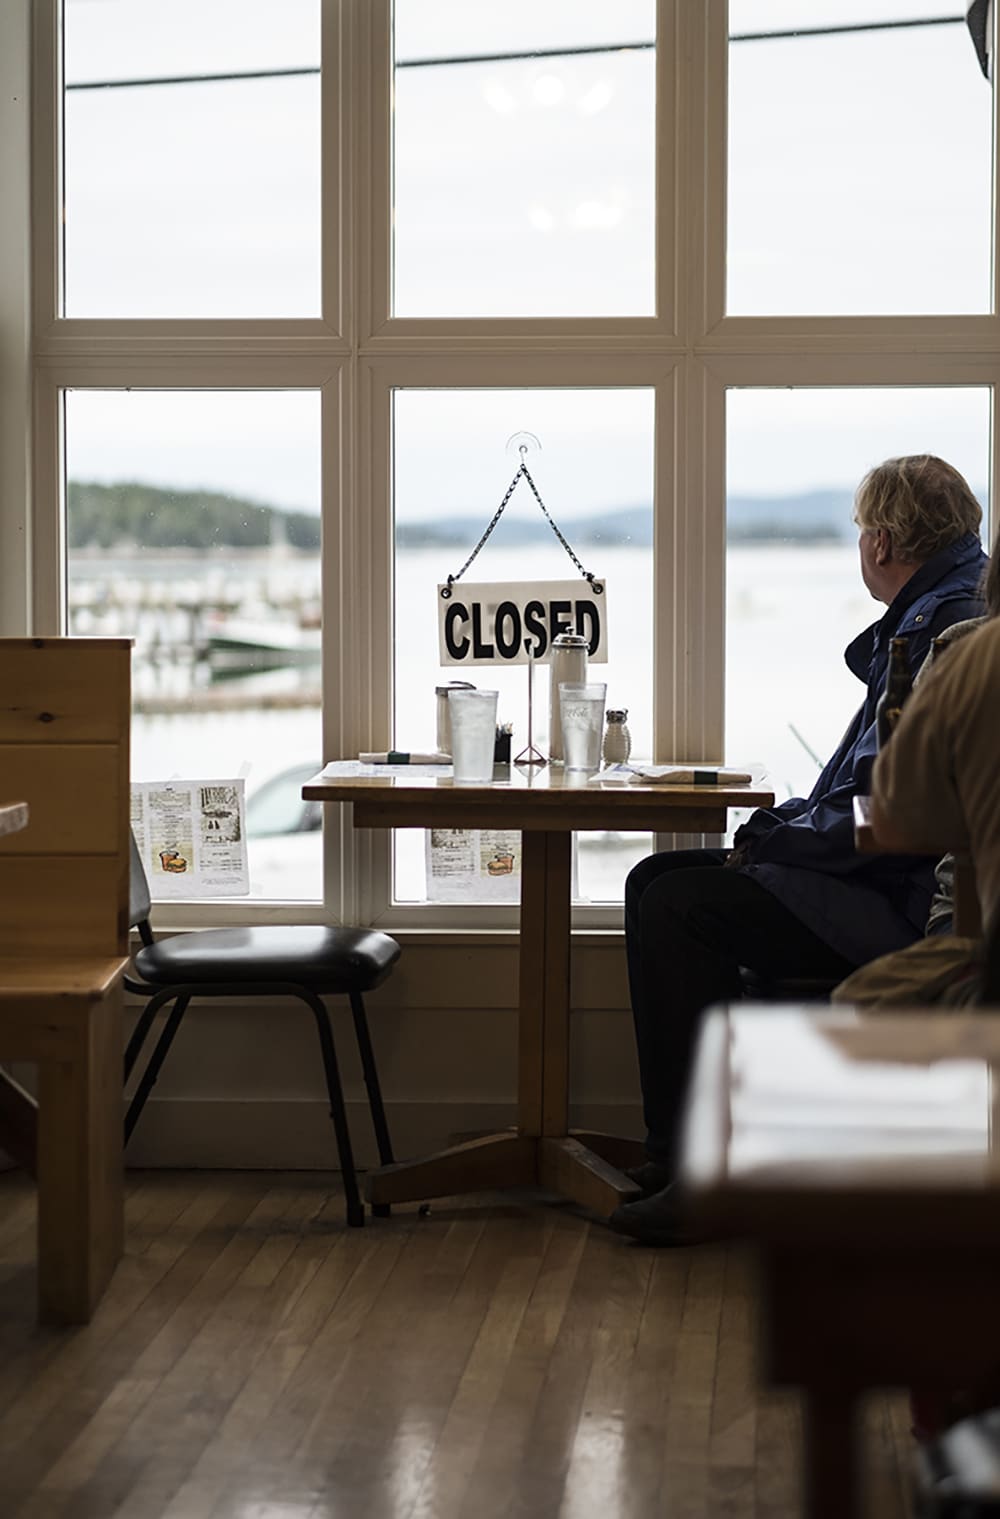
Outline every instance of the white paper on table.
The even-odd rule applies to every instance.
[[[749,785],[753,778],[750,769],[692,764],[680,765],[650,765],[634,765],[634,780],[645,783],[661,784],[720,786]]]
[[[131,790],[131,825],[154,899],[246,895],[250,889],[245,820],[245,782],[239,778],[228,780],[176,780],[132,783]]]
[[[320,772],[321,779],[338,780],[379,776],[394,776],[415,778],[422,777],[442,778],[443,764],[403,764],[371,763],[360,760],[329,761]],[[449,758],[446,766],[450,769],[451,762]]]

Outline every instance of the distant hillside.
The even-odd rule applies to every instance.
[[[739,496],[730,497],[727,504],[727,528],[729,540],[736,542],[788,540],[793,541],[850,541],[857,532],[852,520],[853,489],[845,488],[821,490],[783,497],[761,497]]]
[[[108,485],[70,480],[67,487],[69,547],[112,549],[123,545],[165,549],[262,548],[278,540],[298,549],[317,551],[320,544],[320,524],[317,516],[303,512],[287,512],[239,497],[204,491],[176,491],[136,482],[122,482]]]
[[[728,501],[728,535],[730,542],[794,542],[849,541],[854,531],[851,518],[852,490],[828,490],[775,498],[735,496]],[[598,546],[650,546],[653,539],[649,505],[633,505],[581,518],[557,517],[558,524],[574,548]],[[484,519],[466,516],[442,520],[400,523],[397,528],[397,542],[403,547],[468,546],[477,542],[485,524]],[[515,547],[532,546],[552,539],[552,529],[539,512],[536,518],[502,518],[490,540],[497,546]]]
[[[283,511],[267,504],[221,493],[171,490],[136,482],[101,484],[70,480],[68,520],[69,544],[74,549],[135,547],[161,549],[260,549],[277,542],[315,553],[320,546],[320,524],[317,516],[303,511]],[[728,501],[728,539],[734,543],[848,542],[854,537],[851,490],[844,488],[773,497],[735,496]],[[653,539],[649,504],[634,504],[584,517],[556,516],[561,530],[575,550],[622,546],[649,547]],[[477,542],[488,519],[485,514],[399,523],[396,541],[401,548],[445,547],[465,551]],[[490,541],[499,547],[529,547],[554,541],[551,528],[539,511],[534,517],[502,517]]]

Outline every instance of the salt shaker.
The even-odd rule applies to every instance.
[[[586,683],[588,641],[583,635],[574,633],[562,633],[552,639],[550,655],[549,761],[563,763],[563,751],[559,696],[560,683]]]
[[[631,747],[631,740],[627,723],[628,709],[609,709],[607,713],[607,725],[603,741],[602,754],[605,765],[625,764],[629,759]]]

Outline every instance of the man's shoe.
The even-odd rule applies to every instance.
[[[694,1239],[684,1221],[679,1189],[676,1184],[670,1184],[657,1193],[634,1202],[618,1205],[607,1220],[611,1228],[644,1244],[663,1246],[674,1246],[694,1243]]]
[[[625,1168],[624,1175],[639,1187],[643,1198],[647,1198],[669,1186],[674,1178],[674,1169],[662,1162],[651,1159],[633,1167]]]

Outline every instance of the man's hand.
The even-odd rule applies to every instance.
[[[724,867],[734,869],[739,868],[747,863],[749,855],[749,849],[748,845],[744,843],[733,848],[727,855],[724,861]]]

